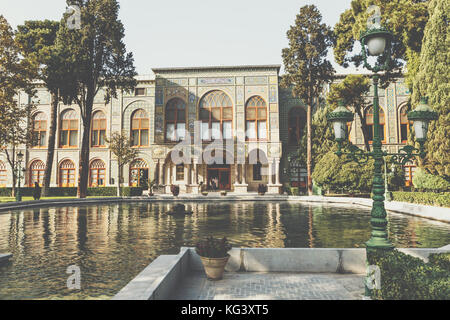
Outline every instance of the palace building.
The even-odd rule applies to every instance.
[[[130,137],[133,147],[138,149],[139,157],[123,169],[123,185],[136,186],[149,179],[164,187],[165,192],[169,194],[171,185],[179,185],[181,193],[199,193],[202,185],[214,190],[227,190],[238,193],[255,192],[260,184],[268,185],[268,193],[279,193],[283,183],[289,182],[294,186],[305,187],[306,170],[294,161],[288,162],[288,155],[295,151],[301,138],[305,134],[306,114],[305,105],[298,99],[294,98],[288,89],[279,88],[279,65],[166,68],[153,69],[154,77],[138,76],[138,85],[133,93],[119,93],[118,97],[105,104],[103,91],[95,97],[90,138],[91,148],[90,153],[89,186],[117,186],[117,163],[107,145],[106,139],[114,132],[123,132]],[[72,187],[77,185],[82,127],[78,105],[65,105],[61,103],[58,108],[58,119],[56,145],[51,182],[51,187]],[[37,108],[31,118],[36,138],[33,148],[23,148],[25,172],[25,186],[33,186],[35,182],[42,183],[47,153],[50,107],[50,94],[43,88],[38,88],[38,93],[31,99]],[[406,103],[410,94],[401,79],[384,90],[380,90],[380,101],[386,148],[393,153],[406,143],[409,128],[406,116]],[[12,186],[11,171],[3,153],[0,157],[0,186]],[[350,140],[363,148],[362,132],[356,116],[350,131]],[[408,183],[410,183],[414,169],[412,165],[404,168]],[[29,97],[23,91],[18,95],[19,103],[28,103]],[[370,107],[366,110],[368,125],[372,120]]]

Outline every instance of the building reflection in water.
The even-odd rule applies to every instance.
[[[193,211],[192,215],[171,216],[165,213],[173,208],[174,203],[160,203],[130,203],[73,207],[44,208],[0,214],[0,252],[12,252],[14,256],[10,263],[0,267],[0,299],[65,298],[91,298],[112,296],[154,259],[162,254],[176,254],[181,246],[194,246],[197,241],[209,235],[220,237],[227,236],[234,247],[354,247],[361,246],[370,236],[370,209],[344,206],[306,205],[284,202],[195,202],[186,204],[186,209]],[[437,247],[450,243],[450,225],[399,214],[390,214],[389,236],[398,247],[418,246],[423,247]],[[66,271],[69,265],[79,265],[82,273],[82,291],[69,291],[66,287],[67,276]]]

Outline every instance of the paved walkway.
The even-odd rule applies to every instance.
[[[179,287],[170,299],[175,300],[361,300],[364,292],[364,288],[363,281],[364,275],[322,274],[267,273],[225,273],[223,280],[217,281],[211,281],[207,280],[203,272],[195,272],[186,277]]]

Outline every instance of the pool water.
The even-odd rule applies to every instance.
[[[338,247],[364,247],[364,243],[370,238],[370,209],[363,207],[340,205],[304,204],[285,202],[229,202],[215,203],[194,202],[186,204],[186,209],[194,212],[193,216],[173,216],[165,214],[175,203],[131,203],[96,205],[76,207],[59,207],[12,211],[7,213],[0,213],[0,253],[13,252],[11,261],[0,266],[0,299],[107,299],[113,296],[160,254],[177,254],[181,246],[194,246],[197,241],[209,235],[228,238],[234,247],[302,247],[315,248]],[[396,247],[440,247],[450,243],[450,224],[389,212],[389,237]],[[74,264],[81,269],[81,290],[69,290],[66,283],[69,276],[66,269]]]

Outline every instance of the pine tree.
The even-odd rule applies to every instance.
[[[56,35],[59,28],[59,22],[46,20],[44,21],[25,21],[24,25],[19,25],[16,35],[16,41],[20,45],[22,53],[26,58],[37,62],[40,67],[38,79],[43,81],[51,96],[50,123],[47,150],[46,166],[43,181],[42,195],[47,196],[50,185],[51,175],[53,165],[56,136],[59,96],[59,92],[65,85],[65,81],[63,81],[63,75],[65,71],[63,68],[64,64],[60,60],[65,57],[57,55],[54,45],[55,45]]]
[[[448,25],[450,9],[450,3],[446,0],[431,0],[429,7],[429,12],[430,18],[425,29],[419,66],[420,71],[415,78],[414,87],[412,98],[413,104],[418,102],[421,95],[429,97],[429,104],[439,115],[439,119],[430,123],[426,148],[427,155],[424,162],[420,164],[431,173],[437,175],[441,175],[450,181],[450,72],[450,53],[449,49],[450,41],[448,37],[450,32],[450,26]]]
[[[326,58],[329,49],[332,45],[333,41],[332,32],[331,28],[322,22],[322,16],[318,9],[313,5],[307,5],[300,8],[300,12],[297,16],[294,24],[287,33],[289,44],[288,48],[283,49],[282,56],[285,67],[286,74],[282,77],[281,85],[285,87],[292,87],[292,92],[294,96],[303,100],[307,106],[307,169],[308,179],[307,183],[308,193],[312,196],[312,180],[311,176],[313,167],[312,156],[312,118],[313,108],[318,106],[319,97],[323,89],[324,84],[332,81],[334,70],[331,64]]]
[[[85,198],[87,193],[89,166],[90,136],[91,122],[94,98],[102,88],[105,92],[105,103],[109,102],[112,97],[116,98],[118,89],[129,91],[133,90],[137,83],[133,57],[132,53],[127,53],[123,39],[125,35],[123,24],[118,18],[120,5],[117,0],[67,0],[68,5],[77,5],[81,10],[81,29],[69,29],[66,25],[67,16],[62,22],[57,35],[56,44],[58,54],[64,57],[65,78],[66,86],[60,93],[65,104],[75,103],[79,106],[83,125],[82,142],[80,153],[78,197]]]

